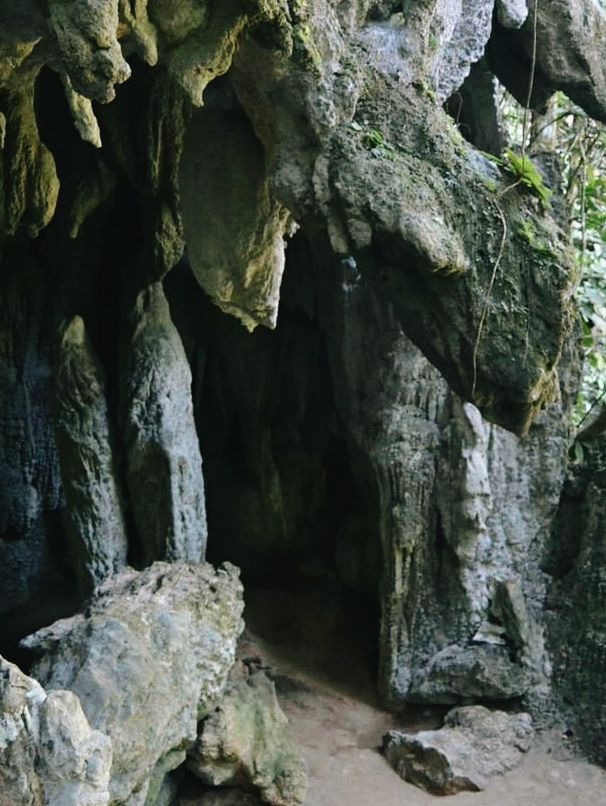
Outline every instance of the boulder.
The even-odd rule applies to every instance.
[[[79,699],[73,692],[61,690],[46,692],[38,682],[22,673],[17,666],[0,657],[0,806],[102,806],[109,804],[109,782],[112,759],[111,740],[103,733],[92,729],[82,709]]]
[[[392,731],[385,735],[383,745],[386,758],[402,778],[436,795],[448,795],[463,791],[480,791],[486,788],[488,779],[512,769],[521,762],[523,754],[530,749],[533,733],[531,717],[527,714],[510,714],[500,711],[491,711],[481,706],[468,706],[454,709],[447,714],[443,728],[414,734]]]
[[[195,747],[189,756],[188,767],[210,786],[236,786],[258,793],[262,801],[273,806],[296,806],[304,802],[307,786],[306,766],[289,736],[287,719],[277,701],[274,684],[261,669],[248,672],[243,664],[237,667],[222,702],[204,723]]]
[[[213,566],[158,563],[139,573],[129,568],[103,585],[91,600],[85,613],[55,623],[24,640],[23,645],[42,654],[32,672],[49,690],[68,689],[78,696],[91,725],[111,737],[114,754],[110,784],[111,802],[133,806],[155,800],[166,774],[185,760],[185,751],[196,739],[198,721],[208,715],[222,696],[235,656],[236,642],[242,628],[242,590],[235,567],[227,565],[216,571]]]

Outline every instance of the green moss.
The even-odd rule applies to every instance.
[[[532,220],[528,219],[523,219],[518,222],[517,232],[518,236],[528,244],[536,253],[547,256],[551,258],[557,259],[557,256],[553,248],[541,238],[537,232]]]

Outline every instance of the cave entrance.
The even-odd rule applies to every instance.
[[[331,370],[325,338],[314,312],[300,303],[313,297],[312,291],[301,289],[301,282],[314,282],[310,271],[299,271],[306,250],[304,236],[298,233],[289,246],[278,326],[274,332],[261,327],[250,334],[234,319],[220,312],[197,286],[186,264],[173,271],[165,283],[173,318],[182,335],[192,368],[194,405],[203,458],[209,531],[207,558],[216,565],[227,560],[241,567],[245,592],[247,625],[252,634],[289,654],[294,662],[347,685],[362,681],[374,689],[377,677],[379,624],[378,583],[380,563],[376,509],[369,502],[336,411]]]

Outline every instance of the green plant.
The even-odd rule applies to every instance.
[[[503,166],[507,170],[515,177],[516,181],[532,190],[539,197],[544,208],[549,208],[551,205],[551,198],[554,192],[545,186],[543,178],[539,170],[530,157],[524,154],[518,154],[509,147],[504,153],[504,157],[502,161]]]

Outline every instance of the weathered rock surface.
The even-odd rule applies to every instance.
[[[140,573],[127,569],[100,587],[83,614],[58,622],[25,639],[24,645],[42,655],[32,672],[48,690],[67,689],[77,695],[92,727],[110,736],[113,752],[110,788],[111,802],[136,806],[153,800],[167,772],[184,762],[187,747],[195,742],[197,722],[209,714],[221,697],[234,659],[237,638],[241,632],[242,592],[236,569],[231,565],[216,571],[210,566],[157,563]]]
[[[169,308],[160,283],[154,283],[139,294],[131,319],[130,339],[122,371],[122,412],[124,439],[126,444],[127,477],[132,509],[145,563],[160,559],[179,562],[202,562],[205,554],[207,532],[202,462],[193,414],[191,390],[191,372],[180,337],[171,319]]]
[[[262,670],[251,670],[241,664],[234,671],[221,704],[205,721],[195,747],[188,756],[188,767],[207,784],[213,786],[238,786],[258,793],[261,801],[272,806],[298,806],[304,802],[307,789],[307,774],[305,765],[288,733],[287,720],[278,703],[274,685]]]
[[[61,335],[56,380],[56,406],[55,429],[67,505],[67,519],[76,571],[85,590],[90,590],[126,566],[128,543],[121,499],[118,483],[114,436],[109,417],[104,373],[91,345],[83,320],[77,316],[67,322]]]
[[[396,13],[393,4],[354,0],[346,4],[268,2],[184,4],[112,2],[75,4],[55,0],[46,10],[31,2],[26,11],[6,21],[1,79],[26,101],[43,63],[62,75],[78,130],[94,145],[107,139],[107,153],[136,193],[144,197],[142,217],[149,232],[145,254],[151,275],[163,275],[180,257],[183,245],[180,211],[182,197],[187,242],[196,275],[214,298],[251,327],[261,322],[274,327],[284,255],[284,237],[291,216],[310,233],[317,260],[334,253],[356,256],[362,273],[381,277],[404,329],[461,395],[472,400],[495,422],[523,433],[542,407],[557,396],[557,367],[572,324],[572,266],[560,232],[526,191],[494,196],[505,180],[476,151],[466,145],[437,102],[457,90],[483,53],[491,31],[494,0],[430,2]],[[52,178],[53,157],[31,124],[31,111],[15,129],[15,142],[31,141],[26,154],[42,153],[49,166],[19,172],[22,181],[8,182],[23,210],[11,218],[36,232],[53,218],[53,193],[39,193],[27,176]],[[131,76],[130,54],[137,54],[149,67],[135,90],[153,102],[140,104],[149,141],[143,151],[133,137],[128,109],[116,114],[97,109],[98,128],[87,101],[112,101],[119,85]],[[223,75],[236,106],[194,112],[180,178],[177,170],[188,112],[174,84],[185,90],[192,107],[198,106]],[[524,21],[524,2],[499,2],[497,10],[508,34]],[[532,249],[518,232],[518,220],[530,221],[547,249]],[[571,65],[588,87],[597,84],[591,66],[578,59]],[[511,344],[526,339],[523,361]],[[160,78],[148,78],[155,64],[161,65]],[[600,40],[600,25],[591,23],[591,34]],[[485,296],[497,263],[490,301]],[[526,55],[515,58],[525,70]]]
[[[414,682],[409,695],[411,699],[429,703],[444,704],[456,703],[462,700],[504,700],[520,697],[528,690],[530,678],[527,670],[520,665],[512,663],[505,647],[482,645],[463,648],[455,645],[440,650],[430,661],[427,668],[418,673],[418,679]]]
[[[22,673],[16,666],[0,658],[0,806],[102,806],[109,804],[109,782],[112,759],[112,749],[110,739],[99,731],[91,729],[78,698],[73,692],[60,690],[45,692],[38,682]]]
[[[529,72],[534,46],[534,26],[536,9],[537,34],[536,65],[532,103],[538,110],[558,88],[598,120],[606,121],[606,67],[602,56],[606,35],[606,14],[602,5],[594,0],[579,0],[573,3],[566,0],[530,0],[528,17],[524,26],[518,31],[496,28],[489,50],[492,65],[500,79],[521,103],[526,104],[529,85]],[[521,54],[527,58],[525,65],[520,58]],[[499,21],[506,25],[500,14]]]
[[[344,274],[333,283],[333,306],[325,314],[338,407],[356,451],[357,472],[376,493],[377,507],[372,516],[379,525],[383,556],[380,686],[386,700],[396,706],[410,697],[431,660],[445,646],[469,647],[476,636],[477,646],[461,653],[469,662],[461,664],[459,685],[469,684],[476,660],[493,658],[475,682],[478,691],[488,692],[487,680],[500,681],[492,693],[519,696],[528,687],[539,700],[547,690],[550,670],[542,627],[547,579],[541,567],[542,553],[550,538],[549,527],[556,513],[567,454],[569,429],[565,406],[552,406],[540,419],[528,436],[522,439],[484,421],[477,409],[449,392],[442,378],[403,334],[392,308],[375,292],[370,282],[354,272],[351,278]],[[509,613],[505,642],[514,662],[510,662],[504,647],[483,646],[482,625],[498,625],[496,611]],[[369,331],[376,335],[371,344],[364,335]]]
[[[260,324],[276,327],[281,282],[285,264],[285,239],[291,225],[291,215],[272,196],[267,177],[263,149],[245,115],[235,104],[235,109],[208,113],[195,113],[188,129],[181,166],[180,193],[189,258],[196,278],[221,309],[236,316],[250,331]]]
[[[510,714],[500,711],[491,711],[481,706],[469,706],[453,709],[446,717],[444,727],[439,730],[409,734],[393,731],[384,736],[384,752],[388,761],[404,779],[436,795],[448,795],[467,790],[478,791],[485,789],[490,778],[512,769],[521,762],[523,754],[530,750],[533,734],[532,721],[528,714]]]
[[[553,685],[561,700],[565,717],[563,722],[578,740],[585,753],[594,761],[606,766],[606,544],[603,537],[606,524],[606,445],[601,441],[590,448],[586,446],[585,461],[571,470],[563,494],[554,530],[554,539],[545,556],[545,567],[552,577],[546,608],[547,631],[553,660]]]
[[[63,565],[47,539],[51,523],[58,521],[57,513],[64,505],[60,468],[56,449],[52,414],[52,324],[46,302],[49,289],[48,279],[32,261],[4,254],[2,264],[2,290],[0,296],[0,635],[4,641],[15,624],[17,613],[30,619],[29,631],[44,622],[49,603],[71,584],[65,573],[68,557]]]
[[[63,505],[47,405],[52,373],[47,336],[63,318],[82,315],[105,370],[109,412],[120,409],[126,451],[117,469],[129,494],[132,560],[202,560],[206,535],[201,464],[191,400],[192,384],[206,459],[215,469],[212,481],[216,555],[253,557],[261,570],[292,571],[321,555],[324,571],[382,602],[380,686],[386,701],[398,707],[412,697],[420,676],[443,647],[460,646],[465,657],[499,657],[496,691],[511,690],[509,668],[528,669],[527,705],[549,700],[550,660],[543,633],[547,578],[541,566],[561,486],[567,448],[565,355],[574,320],[575,269],[556,220],[528,188],[517,186],[464,139],[442,107],[487,48],[486,64],[523,100],[528,89],[535,14],[538,10],[538,55],[533,107],[560,86],[596,117],[604,117],[604,14],[593,1],[429,0],[424,2],[291,0],[107,0],[24,0],[0,6],[0,233],[2,237],[0,352],[1,545],[0,592],[17,609],[43,574],[52,545],[63,556],[62,534],[46,524],[46,515]],[[223,307],[249,324],[275,325],[285,256],[300,275],[275,333],[233,335],[193,292],[181,344],[157,280],[172,275],[185,250],[200,282]],[[144,738],[154,750],[153,771],[140,762],[135,781],[119,769],[116,779],[130,798],[154,797],[184,752],[170,739],[137,733],[115,764],[139,752]],[[592,612],[602,590],[593,567],[572,582],[580,613]],[[136,290],[143,289],[119,360],[123,314]],[[592,654],[583,666],[602,668],[599,624],[586,641]],[[149,684],[167,680],[155,655],[143,671]],[[576,618],[568,613],[553,647],[566,646]],[[466,691],[473,659],[447,685]],[[291,217],[301,228],[285,252],[284,235]],[[572,662],[565,669],[584,684],[589,704],[591,686]],[[484,98],[490,98],[491,75],[483,74]],[[115,711],[134,735],[120,702]],[[523,435],[519,440],[482,416]],[[493,114],[489,141],[499,135]]]

